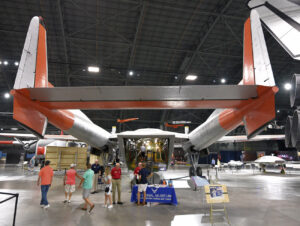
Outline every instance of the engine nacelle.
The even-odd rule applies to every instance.
[[[292,87],[290,91],[290,103],[291,107],[295,107],[300,106],[300,74],[294,74],[291,82],[292,86]]]
[[[300,111],[296,110],[295,110],[293,115],[291,131],[291,139],[292,147],[296,147],[300,146]]]
[[[288,148],[294,147],[292,146],[291,135],[291,130],[293,118],[293,116],[288,116],[286,121],[285,130],[285,146]]]

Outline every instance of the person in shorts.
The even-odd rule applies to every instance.
[[[91,170],[91,164],[87,164],[87,170],[84,174],[79,185],[79,189],[81,186],[83,182],[83,191],[82,196],[83,194],[83,200],[85,201],[84,208],[83,206],[82,210],[87,210],[87,207],[90,206],[89,214],[92,211],[95,205],[89,200],[89,196],[91,192],[92,186],[93,188],[93,182],[94,172],[95,171]]]
[[[105,189],[105,200],[104,205],[105,209],[106,207],[110,209],[111,208],[113,208],[112,201],[111,193],[112,191],[112,179],[110,166],[107,166],[105,169],[104,177]],[[110,204],[111,205],[107,205],[107,200],[109,200]]]
[[[137,197],[138,201],[137,205],[140,205],[140,193],[143,192],[143,205],[145,205],[146,199],[146,192],[148,181],[149,178],[152,177],[153,174],[146,168],[146,164],[144,163],[142,164],[142,168],[139,172],[139,179],[138,190]]]
[[[71,164],[70,167],[70,169],[66,171],[66,173],[64,177],[65,196],[64,204],[65,203],[70,203],[71,201],[72,193],[75,192],[76,177],[80,179],[82,179],[82,177],[78,175],[75,169],[74,169],[76,165],[75,164]],[[68,197],[69,195],[69,199]]]

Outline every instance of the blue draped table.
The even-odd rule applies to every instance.
[[[146,202],[150,202],[165,203],[176,205],[178,204],[177,201],[175,190],[173,187],[156,187],[148,186],[146,192]],[[132,189],[131,202],[137,202],[137,197],[138,187],[136,184]],[[143,202],[143,192],[141,192],[140,201]]]

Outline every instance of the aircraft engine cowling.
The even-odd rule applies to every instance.
[[[296,147],[300,146],[300,111],[295,110],[293,116],[291,130],[291,139],[292,147]]]
[[[292,147],[291,136],[291,131],[293,116],[288,116],[286,121],[285,130],[285,145],[287,148],[291,148]]]
[[[290,103],[291,107],[295,107],[300,106],[300,74],[294,74],[291,82],[292,88],[291,86],[290,95]]]

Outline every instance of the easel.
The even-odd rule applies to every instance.
[[[224,215],[227,221],[228,225],[231,225],[229,220],[227,211],[225,203],[229,203],[229,199],[227,191],[227,187],[224,185],[214,185],[210,184],[205,186],[205,191],[206,201],[209,205],[210,203],[210,217],[209,215],[211,225],[214,225],[214,219],[213,221],[214,212],[224,212]],[[223,206],[223,208],[213,208],[215,207],[214,204],[222,204]]]

